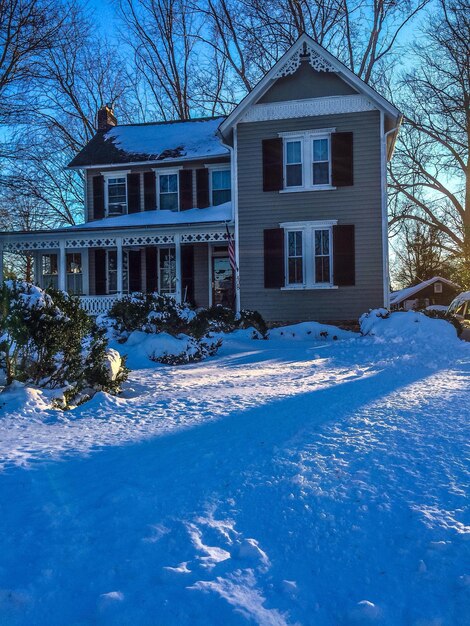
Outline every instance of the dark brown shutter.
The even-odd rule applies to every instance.
[[[275,138],[262,140],[263,177],[263,191],[280,191],[283,187],[283,142],[282,138]]]
[[[265,288],[282,288],[285,284],[284,248],[284,229],[280,228],[273,229],[264,229],[264,284]]]
[[[207,168],[196,169],[197,200],[197,204],[198,208],[205,208],[209,206],[209,172]]]
[[[146,247],[146,287],[147,293],[152,293],[158,290],[157,258],[157,247]]]
[[[141,254],[140,250],[130,250],[128,253],[129,281],[129,292],[141,292]]]
[[[94,253],[95,261],[95,291],[96,295],[102,295],[106,294],[106,251],[103,249],[95,249]]]
[[[342,132],[340,133],[333,133],[331,136],[332,173],[332,185],[338,187],[349,186],[353,185],[353,132]]]
[[[156,176],[155,172],[151,171],[152,172],[144,172],[144,210],[147,211],[156,210]]]
[[[184,169],[179,171],[179,183],[180,205],[180,210],[185,210],[193,208],[192,192],[193,174],[193,169]]]
[[[182,286],[182,291],[183,301],[194,305],[194,245],[181,245],[181,264]]]
[[[94,219],[100,219],[104,217],[104,178],[101,174],[97,176],[93,176],[92,182],[93,188],[93,215]]]
[[[335,285],[342,286],[346,286],[355,285],[355,229],[354,225],[337,225],[333,227],[333,281]]]
[[[133,213],[140,212],[140,174],[135,173],[127,175],[127,191],[128,213]]]

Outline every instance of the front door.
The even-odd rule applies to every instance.
[[[221,305],[233,308],[234,306],[234,288],[233,273],[228,256],[214,256],[212,259],[212,299],[213,305]]]

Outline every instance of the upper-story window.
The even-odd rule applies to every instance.
[[[165,210],[178,211],[179,207],[179,197],[178,172],[158,173],[158,192],[159,198],[158,205],[160,210]]]
[[[215,169],[211,171],[212,206],[216,206],[230,201],[231,197],[231,173],[230,169]]]
[[[290,141],[286,140],[285,145],[285,153],[286,157],[285,162],[285,187],[299,187],[303,186],[303,161],[302,157],[303,147],[302,139]]]
[[[312,150],[312,185],[328,185],[330,182],[329,137],[322,137],[324,138],[313,139]]]
[[[284,143],[284,190],[301,190],[323,189],[331,187],[331,159],[330,136],[334,129],[326,129],[324,130],[313,130],[296,133],[281,133]]]
[[[126,176],[107,177],[107,211],[108,215],[121,215],[127,212],[127,195]]]

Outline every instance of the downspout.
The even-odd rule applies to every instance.
[[[239,274],[240,270],[239,249],[239,230],[238,207],[238,182],[237,159],[238,142],[237,133],[237,125],[235,125],[233,131],[233,147],[225,143],[221,134],[219,133],[222,145],[230,151],[231,159],[232,198],[232,218],[235,228],[235,249],[237,269],[237,274],[235,278],[235,302],[236,314],[238,315],[241,309],[240,294],[240,285]]]
[[[380,110],[381,140],[381,185],[382,196],[381,201],[382,223],[383,268],[384,307],[390,309],[390,293],[389,270],[389,253],[388,230],[388,204],[387,181],[387,139],[390,134],[397,133],[401,124],[402,116],[400,116],[396,127],[384,133],[384,123],[385,119],[384,112]]]

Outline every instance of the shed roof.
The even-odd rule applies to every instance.
[[[410,298],[416,294],[423,289],[428,287],[437,282],[442,282],[447,284],[457,289],[459,289],[458,285],[447,279],[437,276],[432,278],[417,284],[417,285],[393,292],[391,293],[390,300],[390,304],[395,305],[400,303]]]

